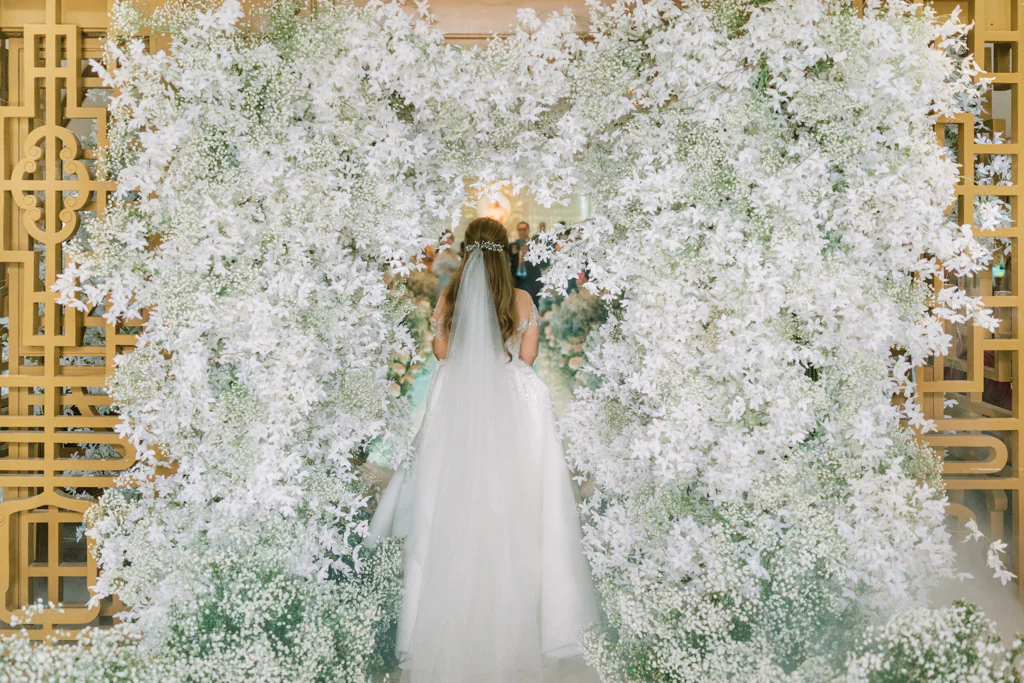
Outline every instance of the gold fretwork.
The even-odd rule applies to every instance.
[[[135,338],[127,329],[106,324],[98,309],[85,314],[59,306],[50,288],[63,268],[63,244],[75,234],[83,220],[103,212],[112,185],[95,179],[96,150],[105,144],[108,92],[87,62],[101,57],[107,22],[107,0],[66,1],[54,0],[1,0],[0,5],[0,38],[3,42],[0,82],[0,261],[3,265],[2,292],[3,353],[0,380],[0,525],[0,633],[12,630],[11,623],[25,605],[38,602],[60,604],[60,609],[47,608],[26,627],[34,638],[52,637],[57,629],[71,637],[85,625],[108,623],[115,608],[111,600],[89,605],[89,587],[95,583],[97,569],[82,532],[82,517],[102,488],[111,486],[117,473],[130,466],[135,453],[113,432],[116,423],[104,385],[115,354],[131,348]]]
[[[943,459],[943,472],[951,502],[950,513],[962,519],[974,518],[982,510],[991,537],[1003,537],[1006,513],[1010,514],[1011,570],[1019,575],[1024,567],[1024,521],[1021,516],[1022,474],[1020,394],[1019,379],[1022,342],[1019,317],[1024,271],[1018,262],[1021,232],[1018,217],[1020,193],[1019,168],[1024,120],[1020,97],[1021,75],[1020,49],[1024,41],[1017,0],[963,0],[932,3],[942,15],[959,5],[974,27],[969,36],[969,47],[992,83],[980,115],[964,114],[938,124],[937,139],[954,153],[962,171],[955,204],[951,209],[961,223],[974,224],[977,209],[985,202],[1002,201],[1010,219],[993,232],[983,234],[1010,250],[998,256],[990,269],[958,283],[972,295],[982,297],[1001,322],[994,334],[972,325],[946,325],[953,342],[949,353],[918,370],[918,389],[926,416],[936,422],[939,432],[924,437]],[[987,170],[1000,161],[1008,164],[1009,171],[993,177]],[[1024,597],[1024,582],[1018,582],[1019,593]]]

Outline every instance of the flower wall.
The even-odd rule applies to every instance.
[[[560,201],[575,192],[592,196],[600,217],[572,228],[546,277],[561,284],[586,268],[591,290],[617,302],[586,351],[590,386],[580,388],[563,429],[572,466],[595,480],[597,492],[583,507],[585,541],[610,624],[585,636],[585,653],[606,680],[818,679],[840,674],[857,630],[919,603],[931,580],[953,572],[937,461],[899,422],[925,427],[913,399],[912,367],[948,345],[943,320],[993,321],[979,303],[951,285],[936,294],[927,283],[979,271],[990,257],[971,232],[946,218],[958,169],[934,140],[934,117],[979,106],[974,62],[960,53],[965,28],[902,2],[867,2],[862,16],[833,0],[617,3],[595,11],[591,41],[582,40],[570,15],[521,12],[517,30],[483,50],[448,46],[423,9],[325,2],[303,14],[296,2],[279,1],[259,20],[260,32],[244,29],[238,1],[170,3],[153,18],[124,1],[114,11],[126,36],[150,22],[172,36],[172,54],[148,54],[138,38],[113,41],[104,78],[118,88],[105,170],[120,190],[105,219],[85,225],[60,287],[65,302],[118,318],[149,311],[136,352],[121,358],[110,387],[141,462],[89,515],[103,575],[97,593],[121,596],[149,648],[143,663],[164,678],[245,678],[260,670],[296,680],[357,680],[387,670],[399,587],[399,542],[365,552],[367,488],[354,466],[370,447],[389,449],[397,467],[407,460],[405,406],[388,377],[395,355],[411,357],[417,345],[402,321],[408,310],[385,281],[409,273],[422,249],[459,215],[467,177],[529,186],[539,201]]]

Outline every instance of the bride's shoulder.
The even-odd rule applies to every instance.
[[[532,298],[529,292],[519,288],[515,288],[516,303],[519,310],[529,312],[532,306]]]
[[[519,323],[519,328],[523,330],[531,326],[538,324],[538,313],[530,294],[524,290],[516,289],[516,300],[517,316]]]

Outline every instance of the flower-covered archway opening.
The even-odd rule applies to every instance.
[[[433,368],[430,315],[465,255],[465,228],[477,217],[493,218],[506,227],[510,265],[515,285],[533,296],[542,314],[542,338],[546,369],[555,370],[554,378],[567,388],[574,385],[583,363],[584,345],[590,333],[604,320],[607,305],[598,292],[587,288],[586,270],[578,271],[566,281],[547,286],[543,276],[572,234],[572,227],[593,219],[595,207],[590,198],[577,192],[568,197],[539,200],[524,180],[471,178],[465,180],[465,198],[456,214],[435,229],[440,235],[417,256],[410,269],[385,276],[395,295],[406,302],[408,313],[404,320],[414,344],[396,352],[389,370],[391,396],[408,396],[412,402],[413,425],[418,424],[419,410]],[[376,451],[375,460],[389,461],[389,454]]]
[[[136,665],[183,677],[199,668],[213,677],[358,680],[389,670],[400,575],[398,542],[365,549],[368,487],[352,463],[373,442],[406,453],[405,403],[391,395],[391,358],[413,343],[386,275],[406,273],[466,199],[463,177],[517,180],[546,202],[586,193],[601,210],[550,249],[546,280],[557,285],[586,269],[592,289],[618,303],[587,344],[587,372],[562,427],[571,465],[595,481],[595,493],[582,505],[587,552],[610,623],[583,636],[586,655],[606,680],[867,679],[892,666],[912,630],[955,632],[972,649],[986,628],[968,609],[913,613],[862,639],[864,627],[921,602],[932,578],[953,572],[938,463],[900,422],[927,427],[914,399],[911,369],[947,345],[943,319],[992,324],[980,301],[950,286],[935,294],[924,282],[980,271],[990,258],[971,231],[948,220],[958,169],[935,143],[935,118],[979,107],[976,64],[960,50],[966,28],[906,2],[865,2],[861,12],[828,0],[622,3],[595,9],[588,40],[576,34],[572,15],[523,12],[514,33],[479,50],[448,46],[422,6],[415,15],[392,3],[319,3],[315,13],[298,14],[296,2],[274,3],[259,34],[243,30],[238,1],[177,3],[154,19],[172,38],[172,52],[149,54],[139,39],[111,43],[114,126],[103,167],[121,188],[105,217],[88,225],[59,288],[68,306],[104,305],[111,320],[151,309],[136,351],[121,358],[111,388],[140,464],[94,508],[90,530],[103,573],[96,592],[121,596],[148,646]],[[920,662],[948,667],[981,666],[970,653],[924,649]],[[148,20],[131,2],[120,2],[114,13],[129,36]]]

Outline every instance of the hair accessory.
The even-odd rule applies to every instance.
[[[504,246],[497,242],[485,241],[482,241],[473,243],[466,246],[466,251],[468,252],[478,248],[489,251],[500,252],[505,250]]]

